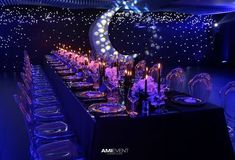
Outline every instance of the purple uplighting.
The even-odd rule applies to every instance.
[[[0,134],[0,160],[134,160],[154,159],[163,160],[235,160],[235,110],[234,106],[235,94],[235,17],[235,0],[229,0],[190,0],[63,0],[0,0]]]

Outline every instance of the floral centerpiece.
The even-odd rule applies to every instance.
[[[85,56],[77,56],[76,60],[77,64],[81,64],[80,65],[85,63]]]
[[[110,83],[116,87],[118,86],[118,82],[117,71],[117,67],[107,67],[105,70],[105,75],[108,79]]]
[[[97,73],[99,68],[99,63],[95,62],[96,61],[92,61],[87,65],[89,66],[87,66],[89,70],[93,73]]]
[[[145,79],[140,79],[138,82],[134,83],[131,89],[132,91],[132,93],[131,93],[133,97],[140,97],[144,95],[145,89]],[[147,81],[148,86],[147,87],[147,96],[146,98],[156,95],[158,91],[157,89],[157,85],[154,81],[154,79],[150,76],[148,76]]]
[[[148,76],[147,81],[147,97],[145,97],[145,80],[147,79],[141,79],[137,82],[133,84],[131,91],[132,97],[135,97],[140,99],[138,100],[143,100],[145,98],[154,106],[158,105],[162,105],[166,103],[164,101],[165,97],[165,93],[164,95],[166,88],[165,90],[164,86],[161,86],[160,93],[158,93],[158,86],[156,82],[154,82],[154,79],[150,76]]]

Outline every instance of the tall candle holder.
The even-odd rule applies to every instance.
[[[123,90],[124,94],[123,96],[124,98],[124,102],[126,105],[128,93],[128,89],[131,87],[132,83],[132,71],[131,71],[127,69],[125,71],[124,79],[124,83],[123,88],[124,86]]]
[[[167,110],[165,108],[165,96],[164,89],[161,89],[161,65],[162,64],[158,63],[157,72],[158,72],[157,83],[157,95],[153,98],[155,98],[152,103],[156,109],[156,112],[160,114],[163,113],[167,112]]]
[[[148,93],[148,73],[147,75],[148,68],[146,68],[145,82],[144,93],[144,97],[142,101],[142,114],[146,114],[149,115],[149,108]]]
[[[86,56],[84,59],[86,67],[88,65],[89,61],[89,60]]]
[[[158,63],[158,69],[157,67],[158,71],[157,69],[158,73],[158,77],[157,81],[158,85],[158,94],[160,94],[161,80],[161,65],[162,64]]]
[[[119,80],[119,65],[118,56],[117,59],[116,63],[117,71],[117,77]]]

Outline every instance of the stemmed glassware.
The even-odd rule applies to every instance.
[[[139,115],[138,114],[136,110],[136,103],[138,102],[139,98],[132,95],[131,90],[130,88],[128,91],[127,99],[128,97],[128,99],[131,103],[131,111],[128,111],[128,114],[132,117],[137,116],[135,115]]]
[[[116,82],[114,82],[109,79],[105,82],[106,84],[106,86],[109,91],[108,101],[115,103],[118,101],[118,95],[115,95],[114,92],[117,88],[118,90],[118,84],[117,86]]]
[[[96,71],[92,73],[91,74],[94,84],[93,88],[98,91],[100,86],[99,85],[99,80],[100,76],[99,71]]]
[[[88,78],[91,74],[89,70],[86,66],[84,66],[82,71],[84,76],[84,81],[87,81]]]
[[[151,98],[151,105],[153,105],[156,110],[155,112],[160,114],[163,113],[167,112],[167,109],[165,107],[165,97],[164,93],[159,93],[161,94],[157,94],[152,97]]]

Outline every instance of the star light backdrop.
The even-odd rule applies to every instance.
[[[151,64],[158,62],[185,64],[192,64],[199,63],[212,56],[214,48],[214,19],[210,16],[197,16],[185,14],[172,13],[168,12],[152,13],[135,13],[127,10],[116,13],[110,24],[109,32],[110,38],[113,43],[113,45],[120,53],[127,54],[138,54],[140,60],[141,59],[146,58]]]
[[[77,11],[68,9],[64,9],[48,7],[32,6],[15,6],[5,7],[1,6],[0,9],[0,57],[1,61],[0,65],[0,69],[13,69],[18,67],[21,58],[25,49],[33,56],[33,60],[39,60],[46,54],[57,47],[63,47],[69,49],[74,49],[85,53],[90,49],[90,45],[88,37],[89,28],[92,23],[104,10],[88,9],[81,9]]]
[[[114,48],[120,53],[128,55],[136,54],[138,59],[146,58],[152,63],[160,62],[179,65],[186,64],[192,65],[197,63],[208,62],[207,60],[216,57],[214,54],[214,19],[210,16],[194,16],[192,15],[166,12],[152,13],[135,13],[129,10],[119,10],[111,20],[109,28],[109,37]],[[76,10],[50,7],[30,6],[0,6],[0,70],[17,70],[21,60],[24,50],[26,50],[32,55],[32,59],[39,61],[46,54],[58,47],[62,47],[86,53],[91,49],[89,38],[89,29],[92,23],[101,15],[107,11],[103,9],[82,9]]]

